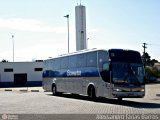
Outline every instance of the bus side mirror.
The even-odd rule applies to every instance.
[[[109,71],[110,67],[109,63],[104,63],[103,66],[103,71]]]
[[[112,71],[112,66],[113,65],[109,64],[109,71]]]
[[[110,71],[109,73],[110,69],[110,64],[108,63],[104,63],[102,69],[101,75],[104,81],[109,82],[110,82]]]

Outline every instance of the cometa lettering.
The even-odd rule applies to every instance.
[[[77,70],[78,71],[73,71],[67,70],[67,76],[81,76],[81,71]]]

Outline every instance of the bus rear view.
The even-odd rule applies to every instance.
[[[114,97],[119,99],[126,98],[134,97],[136,98],[141,97],[139,98],[144,97],[145,93],[145,84],[144,77],[145,75],[143,62],[142,62],[140,53],[136,51],[130,50],[114,49],[110,49],[109,51],[111,75],[112,91],[113,98]]]

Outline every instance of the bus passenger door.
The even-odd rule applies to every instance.
[[[106,89],[105,88],[106,92],[105,90],[105,96],[108,98],[112,97],[111,96],[112,88],[112,84],[110,83],[106,83],[106,87],[105,85]]]
[[[111,80],[112,78],[112,74],[111,67],[109,63],[104,63],[102,68],[101,75],[101,76],[104,82],[105,80],[105,83],[103,83],[104,90],[103,88],[104,92],[104,96],[106,96],[108,98],[112,97],[111,96],[112,88],[112,84]]]

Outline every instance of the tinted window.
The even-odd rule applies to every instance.
[[[85,67],[86,65],[86,54],[81,54],[77,55],[77,67]]]
[[[75,55],[71,56],[69,58],[69,68],[73,68],[76,67],[77,56]]]
[[[106,51],[99,51],[98,54],[98,58],[99,66],[100,70],[101,70],[104,63],[108,63],[109,62],[108,57],[108,52]]]
[[[66,68],[68,68],[68,57],[59,58],[61,59],[61,69]]]
[[[97,66],[97,52],[90,52],[92,53],[87,53],[87,66],[90,67]]]
[[[48,61],[48,69],[54,69],[54,65],[53,67],[54,63],[54,59],[52,59]]]
[[[136,63],[142,63],[141,57],[139,52],[128,50],[109,50],[109,55],[112,61],[115,62],[121,62]]]
[[[54,58],[53,65],[54,66],[53,69],[57,70],[55,69],[60,69],[60,60],[61,59],[57,58],[55,60]]]

